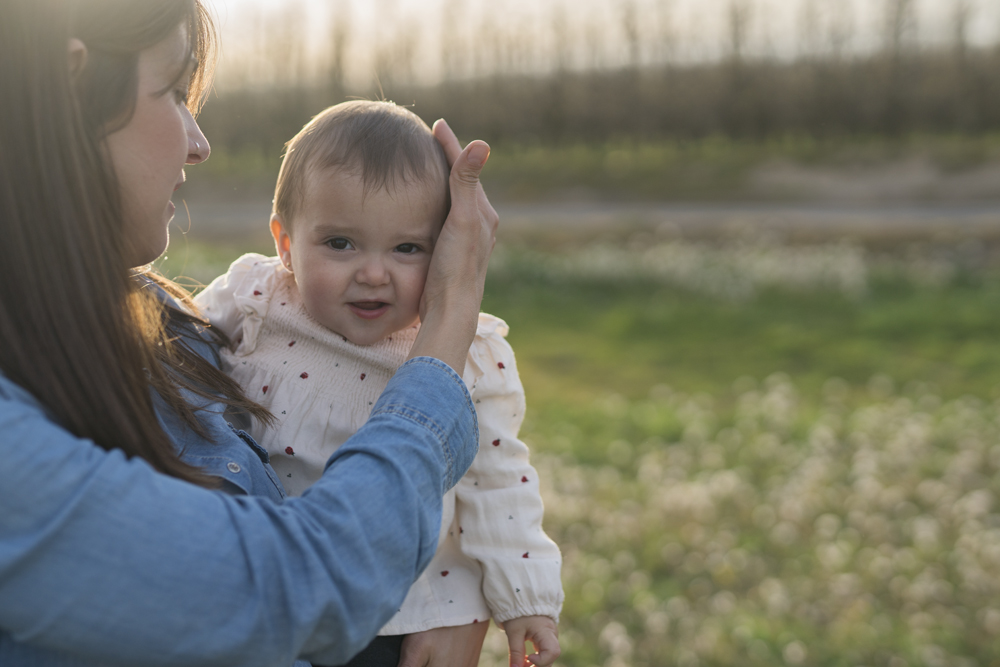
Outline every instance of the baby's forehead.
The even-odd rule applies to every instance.
[[[344,190],[356,193],[365,198],[378,194],[385,194],[393,198],[405,192],[410,195],[419,194],[438,201],[443,205],[447,203],[449,186],[448,178],[437,174],[430,170],[420,175],[402,172],[393,175],[380,181],[366,181],[361,165],[317,165],[309,166],[306,172],[304,198],[314,197],[332,185]]]
[[[400,222],[412,221],[414,227],[425,227],[430,222],[436,235],[448,213],[450,205],[448,180],[431,174],[418,178],[412,175],[390,179],[378,184],[366,183],[360,169],[336,165],[307,170],[303,181],[298,208],[299,213],[316,222],[334,217],[353,220],[357,222],[366,221],[374,214],[377,219],[386,215],[397,217]]]

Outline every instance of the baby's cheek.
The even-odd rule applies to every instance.
[[[298,285],[299,293],[302,300],[302,304],[306,311],[318,322],[327,328],[336,329],[336,310],[339,294],[334,294],[335,290],[321,283],[307,280],[299,280]]]

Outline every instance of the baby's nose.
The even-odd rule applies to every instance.
[[[359,283],[371,285],[381,285],[387,283],[389,274],[381,258],[372,256],[365,259],[358,271],[356,278]]]

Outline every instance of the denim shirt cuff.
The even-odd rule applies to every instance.
[[[453,487],[470,467],[478,451],[479,435],[478,420],[471,396],[462,377],[447,364],[433,357],[416,357],[403,364],[389,382],[384,393],[371,412],[372,417],[384,413],[396,414],[424,427],[434,434],[440,443],[446,466],[443,492]]]

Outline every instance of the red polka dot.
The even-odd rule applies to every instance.
[[[293,347],[296,343],[296,341],[291,341],[288,345],[289,347]]]
[[[493,446],[499,446],[501,441],[499,440],[501,439],[496,439],[492,442]]]
[[[283,306],[287,305],[287,302],[281,302],[281,304],[279,305]]]
[[[262,294],[262,292],[255,290],[253,294],[256,296],[261,296]]]
[[[363,381],[365,380],[366,376],[365,372],[360,375],[360,380]]]
[[[525,552],[522,557],[522,558],[527,559],[529,558],[529,552]]]
[[[497,367],[502,370],[505,369],[505,364],[504,366],[503,362],[498,362]]]
[[[525,476],[524,475],[521,479],[522,484],[523,483],[527,483],[529,481],[527,477]]]
[[[293,448],[289,446],[290,447],[286,447],[285,452],[287,455],[294,456],[295,454]]]
[[[449,572],[450,571],[446,570],[441,572],[441,576],[444,577],[448,576]]]
[[[263,386],[262,391],[265,395],[266,394],[269,388],[269,386],[265,386],[267,385]]]
[[[309,376],[307,372],[303,372],[300,376],[301,379],[308,379]]]

